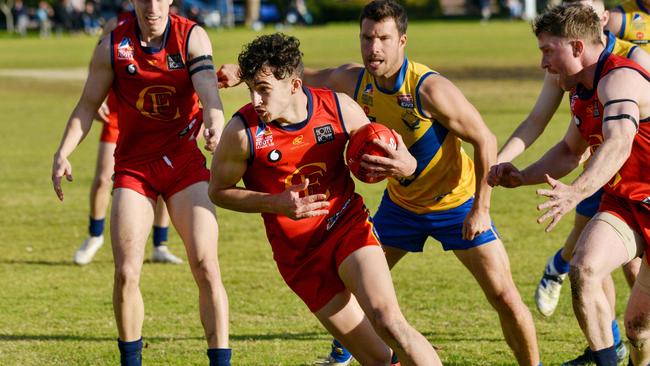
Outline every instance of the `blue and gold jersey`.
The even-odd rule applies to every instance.
[[[632,43],[624,40],[618,39],[609,31],[605,31],[607,38],[607,43],[605,46],[609,49],[611,44],[613,47],[610,53],[612,53],[622,57],[629,58],[635,49],[640,48]]]
[[[650,13],[640,0],[627,0],[616,8],[623,13],[623,15],[620,30],[616,36],[620,39],[628,41],[640,47],[644,50],[650,52]]]
[[[421,214],[451,209],[461,205],[473,196],[475,189],[474,164],[461,147],[461,140],[436,120],[428,117],[423,111],[419,95],[419,88],[425,79],[439,74],[420,64],[411,62],[405,59],[394,86],[392,90],[385,90],[376,84],[373,76],[364,69],[359,76],[356,87],[354,97],[371,121],[379,122],[397,131],[402,137],[410,152],[418,160],[414,179],[397,180],[390,177],[387,186],[388,194],[393,202],[414,213]]]

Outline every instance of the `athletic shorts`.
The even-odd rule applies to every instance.
[[[599,212],[607,212],[621,219],[636,233],[640,236],[640,240],[643,240],[645,245],[644,255],[646,260],[650,260],[648,252],[650,248],[650,206],[646,205],[642,203],[628,200],[606,193],[605,193],[601,201]]]
[[[209,180],[209,171],[206,167],[206,160],[199,150],[194,150],[175,156],[163,156],[160,160],[133,168],[134,167],[115,167],[114,181],[113,189],[122,188],[128,188],[154,200],[160,195],[166,200],[178,192],[196,183]]]
[[[109,123],[103,123],[102,131],[100,137],[100,142],[111,143],[116,143],[118,136],[119,131],[117,125],[117,113],[111,113],[109,116]]]
[[[279,271],[285,282],[302,300],[308,307],[311,312],[316,312],[324,306],[337,294],[345,290],[345,286],[338,273],[338,267],[350,254],[363,247],[370,246],[380,246],[372,222],[360,196],[355,196],[347,213],[339,219],[337,226],[326,236],[322,243],[298,263],[280,263],[276,261]],[[283,247],[283,243],[278,242],[271,242],[273,248]]]
[[[597,213],[604,190],[602,187],[600,190],[599,190],[591,196],[585,199],[578,204],[576,208],[576,212],[581,215],[587,217],[591,218]]]
[[[490,229],[480,234],[472,240],[466,240],[462,238],[462,229],[463,223],[473,204],[474,198],[471,198],[461,205],[452,209],[424,214],[417,214],[400,207],[391,200],[387,193],[385,193],[373,220],[380,238],[382,245],[396,248],[411,252],[422,252],[426,240],[430,236],[442,243],[444,251],[469,249],[499,239],[499,237],[493,222]]]

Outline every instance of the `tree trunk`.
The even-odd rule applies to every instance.
[[[0,5],[0,11],[4,14],[6,21],[6,26],[8,33],[13,33],[15,29],[14,25],[13,16],[11,12],[11,9],[13,5],[13,0],[8,0],[5,2],[1,2]]]
[[[245,25],[249,27],[255,22],[259,20],[260,9],[260,5],[261,1],[259,0],[246,0],[246,12]]]

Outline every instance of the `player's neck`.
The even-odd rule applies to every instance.
[[[399,62],[387,72],[383,75],[374,77],[376,84],[383,89],[392,90],[395,85],[403,64],[403,62]]]
[[[292,102],[285,110],[283,114],[276,119],[277,123],[281,125],[286,125],[297,124],[302,122],[306,120],[308,116],[308,99],[306,94],[301,90],[292,96]]]
[[[595,76],[598,67],[598,63],[600,56],[604,49],[604,47],[595,47],[592,49],[586,50],[584,57],[583,66],[584,64],[583,70],[579,74],[578,78],[578,82],[586,88],[590,90],[593,89]]]

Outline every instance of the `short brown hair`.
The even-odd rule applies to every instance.
[[[391,18],[395,21],[400,36],[406,33],[408,21],[406,11],[400,4],[393,0],[374,0],[365,6],[362,11],[359,20],[360,26],[365,18],[378,22],[383,21],[384,19]]]
[[[589,6],[585,6],[575,3],[555,6],[549,9],[544,13],[538,16],[533,23],[533,31],[538,38],[543,33],[563,38],[580,39],[595,44],[601,44],[602,31],[600,20],[593,8]]]
[[[245,46],[243,50],[238,57],[238,61],[240,69],[240,76],[242,80],[247,81],[253,80],[258,72],[267,66],[275,77],[280,80],[293,75],[302,76],[304,70],[304,66],[302,60],[302,53],[299,48],[300,44],[299,40],[292,36],[288,36],[282,33],[277,33],[273,34],[260,36]]]

